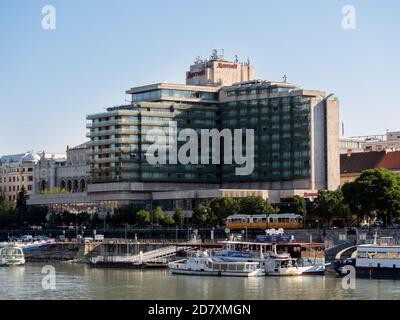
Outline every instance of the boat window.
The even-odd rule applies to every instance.
[[[398,256],[397,252],[388,252],[387,254],[387,258],[390,259],[397,259]]]
[[[387,257],[387,256],[386,252],[380,252],[376,253],[376,254],[374,258],[377,259],[386,259]]]
[[[367,258],[367,253],[365,252],[358,252],[358,256],[357,257],[361,259],[363,259]]]

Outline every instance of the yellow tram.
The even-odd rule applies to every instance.
[[[286,229],[296,229],[303,228],[303,218],[301,215],[293,214],[263,214],[259,215],[233,215],[228,217],[226,227],[231,230],[244,229],[273,229],[271,228],[277,229],[281,228]]]

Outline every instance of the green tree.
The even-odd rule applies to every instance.
[[[184,213],[182,209],[180,208],[176,208],[174,214],[173,218],[176,224],[176,225],[181,226],[185,225],[184,224]]]
[[[332,222],[334,218],[347,219],[351,218],[351,213],[348,205],[345,203],[343,195],[340,190],[332,191],[323,190],[318,192],[318,197],[313,205],[313,213],[320,218],[328,221],[328,226],[331,226]]]
[[[342,189],[346,203],[347,203],[352,211],[357,214],[360,219],[366,217],[374,218],[375,217],[383,221],[384,225],[390,224],[393,218],[400,217],[400,175],[391,172],[385,169],[373,169],[364,171],[354,182],[345,184]]]
[[[136,215],[137,223],[141,225],[150,225],[151,223],[151,216],[152,216],[150,212],[145,210],[139,210]]]
[[[17,218],[17,214],[13,207],[12,203],[11,203],[7,201],[2,201],[4,202],[0,202],[0,227],[6,229],[16,227],[14,226],[20,222],[15,218]]]
[[[153,224],[157,224],[155,225],[162,223],[162,222],[164,219],[164,213],[161,207],[156,207],[156,209],[152,211],[151,215],[152,223]]]
[[[134,225],[137,223],[136,219],[136,215],[139,209],[135,204],[127,204],[129,205],[122,206],[116,209],[114,214],[112,218],[112,221],[117,225],[127,224]]]
[[[192,223],[196,225],[200,225],[201,226],[206,224],[209,214],[211,211],[210,207],[206,206],[202,204],[198,204],[193,210]]]
[[[76,223],[80,225],[89,225],[90,221],[90,215],[88,213],[84,212],[83,213],[79,213],[76,218]]]
[[[91,224],[92,222],[92,227],[95,228],[101,225],[101,220],[97,212],[92,216]]]
[[[210,204],[211,212],[212,213],[209,218],[209,220],[213,225],[216,224],[223,224],[228,216],[237,214],[239,210],[239,205],[237,200],[229,197],[219,197],[213,199]]]
[[[26,190],[24,186],[23,185],[19,193],[17,194],[16,209],[22,212],[26,212],[27,210],[27,206],[26,201],[27,203],[27,194]]]
[[[172,216],[168,214],[165,214],[163,220],[162,219],[162,224],[169,227],[170,226],[174,225],[175,223],[175,222]]]
[[[259,196],[248,196],[250,197],[246,197],[239,200],[239,213],[242,214],[272,214],[277,212],[277,211],[268,201],[263,198]]]
[[[27,193],[24,186],[22,186],[21,190],[17,193],[16,209],[19,216],[19,223],[20,227],[29,223],[27,217],[28,219],[27,214],[28,208],[26,203],[27,201]]]
[[[46,222],[46,218],[48,214],[48,210],[47,207],[40,207],[32,206],[28,208],[26,218],[29,225],[31,226],[35,225],[36,226],[43,226]]]
[[[304,217],[306,216],[307,210],[307,203],[305,198],[296,195],[296,196],[286,198],[282,199],[282,202],[280,208],[280,212],[283,213],[293,213],[298,214]]]
[[[206,218],[206,224],[210,227],[215,227],[219,224],[220,220],[216,214],[214,214],[213,210],[210,208],[208,211]]]

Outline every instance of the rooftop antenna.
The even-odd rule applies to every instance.
[[[235,63],[238,63],[239,62],[238,55],[235,55]]]
[[[286,74],[282,77],[284,81],[285,84],[287,81],[287,75]]]
[[[218,59],[218,51],[217,49],[213,49],[212,52],[211,57],[210,55],[210,60],[214,60]]]
[[[224,49],[221,49],[221,54],[219,55],[219,59],[222,59],[223,61],[224,57]]]

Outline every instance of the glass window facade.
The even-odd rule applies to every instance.
[[[224,181],[281,181],[306,178],[310,178],[310,105],[308,100],[301,97],[285,97],[279,98],[240,101],[234,104],[230,102],[221,105],[221,111],[222,125],[234,129],[255,129],[255,171],[250,177],[235,176],[236,165],[222,165],[222,174]]]
[[[156,101],[160,100],[164,98],[177,98],[193,99],[210,100],[214,100],[214,101],[218,100],[218,93],[198,91],[184,90],[166,89],[160,89],[156,90],[149,91],[132,94],[132,103],[142,102],[149,101]]]
[[[210,104],[206,102],[188,103],[141,103],[133,110],[93,119],[89,136],[92,140],[91,172],[94,182],[111,181],[176,182],[199,183],[246,182],[263,182],[286,181],[310,178],[311,170],[310,98],[303,96],[287,96],[254,99],[254,94],[264,93],[285,92],[288,88],[274,87],[255,87],[228,91],[227,96],[252,95],[251,99]],[[151,129],[163,129],[168,139],[168,126],[171,121],[176,122],[178,134],[183,129],[192,129],[199,133],[199,146],[201,146],[201,129],[255,129],[255,163],[254,172],[248,176],[239,176],[235,174],[238,165],[164,164],[153,166],[148,163],[146,157],[147,150],[157,137],[145,137]],[[132,95],[133,101],[157,100],[166,97],[212,99],[218,100],[218,94],[186,90],[166,90],[162,89]],[[178,139],[178,149],[187,141]],[[201,163],[201,153],[199,149],[199,163]],[[243,154],[247,150],[243,144]],[[222,141],[220,150],[224,150]]]

